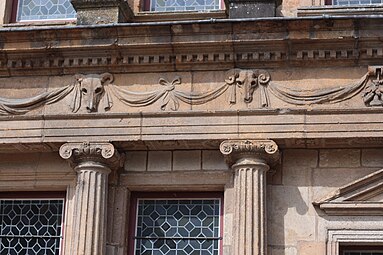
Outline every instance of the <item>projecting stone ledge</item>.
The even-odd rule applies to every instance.
[[[72,4],[76,10],[77,14],[77,24],[83,25],[100,24],[105,24],[125,22],[129,21],[134,15],[126,0],[71,0]]]

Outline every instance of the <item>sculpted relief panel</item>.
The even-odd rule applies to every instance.
[[[72,84],[52,90],[30,98],[14,99],[0,97],[0,115],[20,115],[42,106],[56,103],[68,97],[70,101],[69,108],[74,114],[81,109],[89,113],[111,111],[114,102],[122,103],[127,107],[144,108],[158,102],[162,111],[179,111],[180,104],[197,105],[202,105],[214,100],[227,93],[228,105],[236,104],[240,94],[244,103],[249,104],[253,102],[258,103],[258,108],[273,108],[273,103],[270,99],[272,94],[274,100],[279,100],[293,106],[299,106],[337,103],[354,98],[358,100],[362,100],[367,107],[383,106],[383,66],[371,66],[365,75],[353,83],[323,89],[322,85],[318,83],[318,88],[308,89],[299,89],[288,86],[283,86],[273,81],[269,72],[265,70],[253,69],[233,69],[228,71],[225,77],[222,77],[223,82],[209,90],[201,92],[195,91],[185,91],[181,89],[182,77],[175,77],[170,81],[160,78],[157,86],[147,91],[131,90],[113,83],[114,77],[109,73],[83,75],[79,74],[75,76]],[[255,94],[259,95],[259,99],[254,99]],[[361,94],[361,98],[355,97]]]

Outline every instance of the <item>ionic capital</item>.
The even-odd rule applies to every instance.
[[[77,167],[81,165],[100,164],[105,166],[111,169],[116,169],[122,166],[123,161],[123,157],[118,152],[111,143],[84,142],[82,143],[66,143],[61,146],[59,152],[60,156],[64,159],[69,160],[72,167]]]
[[[220,148],[221,153],[225,156],[226,162],[231,168],[235,164],[252,164],[262,164],[273,165],[279,162],[280,156],[277,144],[271,140],[226,140],[221,143]]]

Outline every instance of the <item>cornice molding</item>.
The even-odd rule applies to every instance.
[[[248,68],[259,67],[266,68],[285,67],[306,67],[314,61],[316,67],[374,65],[381,61],[383,54],[381,43],[383,18],[346,18],[308,19],[275,19],[242,20],[239,24],[237,20],[190,21],[177,23],[151,22],[140,24],[119,24],[108,26],[90,26],[35,28],[14,28],[0,29],[2,36],[0,43],[2,50],[0,54],[0,77],[24,75],[54,75],[111,71],[119,73],[203,70],[223,70],[237,67]],[[32,44],[30,38],[34,39]]]

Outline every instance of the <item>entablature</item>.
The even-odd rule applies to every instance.
[[[356,67],[362,65],[373,65],[380,64],[383,53],[380,39],[383,35],[382,17],[371,17],[287,18],[196,20],[192,21],[131,23],[107,25],[71,26],[7,28],[0,29],[2,36],[0,43],[2,50],[0,54],[0,76],[53,75],[98,72],[129,73],[186,71],[191,70],[225,70],[233,68],[276,68],[316,66],[321,67]]]

